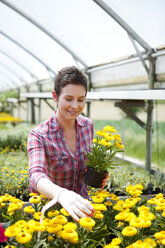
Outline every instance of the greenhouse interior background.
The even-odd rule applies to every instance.
[[[92,0],[60,0],[34,0],[0,0],[0,7],[0,77],[1,109],[3,113],[4,101],[6,110],[10,112],[14,117],[19,118],[26,123],[38,124],[48,118],[56,107],[51,95],[56,74],[60,69],[66,66],[75,65],[88,75],[88,86],[87,103],[83,114],[89,116],[94,120],[106,121],[120,121],[122,134],[124,138],[124,120],[128,117],[144,127],[146,121],[147,144],[152,143],[152,131],[150,127],[152,123],[165,122],[165,116],[164,112],[165,106],[165,45],[164,16],[165,2],[161,0],[124,0]],[[147,153],[150,158],[148,163],[150,168],[152,152],[150,147],[146,145]],[[128,108],[135,106],[139,109],[133,117]],[[151,111],[147,106],[154,106]],[[137,100],[139,106],[135,105]]]
[[[0,0],[0,247],[7,248],[107,248],[161,248],[165,247],[165,26],[165,0]],[[62,118],[53,98],[54,81],[59,70],[68,66],[76,66],[87,76],[88,82],[87,94],[81,104],[86,104],[82,114],[83,125],[73,118]],[[88,120],[88,128],[84,117],[92,118],[94,126],[94,140],[92,136],[92,122]],[[75,114],[73,106],[69,105],[65,114]],[[59,124],[55,131],[53,123],[52,118]],[[73,95],[80,103],[76,90]],[[94,176],[87,173],[94,170]]]

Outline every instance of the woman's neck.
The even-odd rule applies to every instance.
[[[56,114],[56,117],[58,121],[60,126],[64,131],[68,131],[74,129],[75,127],[75,120],[71,120],[65,119],[58,115],[58,111]]]

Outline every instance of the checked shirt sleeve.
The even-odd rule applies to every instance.
[[[29,165],[29,190],[33,192],[37,192],[37,183],[39,179],[43,177],[48,178],[49,178],[46,173],[47,163],[44,146],[43,143],[42,136],[33,130],[32,130],[29,135],[28,140],[28,147]]]

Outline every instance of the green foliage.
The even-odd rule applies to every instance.
[[[1,127],[6,127],[5,129],[3,128],[1,129],[0,127],[0,152],[7,151],[5,150],[10,151],[11,149],[18,150],[16,149],[26,150],[27,140],[28,134],[31,128],[31,126],[30,125],[22,124],[18,124],[17,126],[13,127],[13,126],[9,124],[7,125],[1,125]]]
[[[107,186],[108,188],[113,187],[116,192],[118,192],[117,191],[121,193],[124,192],[125,188],[131,184],[137,184],[142,183],[144,189],[145,191],[148,187],[148,185],[152,185],[153,192],[154,191],[157,189],[159,189],[162,193],[165,188],[165,175],[162,173],[158,171],[154,173],[150,173],[150,172],[145,170],[142,168],[138,168],[131,165],[125,164],[124,165],[119,167],[115,168],[115,170],[110,170],[109,173],[109,178],[107,184]]]
[[[22,198],[27,197],[28,193],[28,186],[29,182],[28,175],[28,158],[27,153],[22,151],[16,150],[17,151],[9,152],[5,152],[1,154],[0,163],[0,190],[1,194],[3,194],[7,193],[17,197]]]
[[[111,169],[117,164],[115,163],[114,162],[114,157],[118,152],[122,152],[124,147],[121,142],[121,140],[120,135],[116,134],[116,131],[114,127],[107,125],[102,129],[96,132],[96,139],[93,140],[93,143],[86,155],[87,159],[87,166],[94,168],[97,172],[103,171],[107,171],[110,167]]]
[[[9,107],[8,109],[7,98],[18,98],[18,92],[14,91],[15,90],[11,90],[9,91],[5,91],[7,92],[0,93],[0,104],[1,102],[0,112],[8,112],[9,114],[10,110]]]
[[[102,126],[109,125],[115,126],[122,138],[123,138],[122,136],[124,136],[123,142],[123,143],[125,147],[125,155],[145,161],[146,139],[146,131],[135,122],[132,120],[126,119],[124,122],[124,135],[123,135],[122,130],[122,125],[123,125],[121,121],[111,121],[107,120],[103,121],[99,120],[94,120],[94,122],[95,130],[99,130]],[[153,139],[152,148],[153,146],[152,153],[152,163],[158,164],[157,165],[161,168],[165,168],[165,158],[164,154],[165,146],[165,122],[159,122],[158,124],[154,122],[153,129]]]
[[[117,165],[114,161],[114,157],[118,152],[122,152],[122,150],[118,149],[115,145],[111,146],[103,146],[103,145],[99,143],[99,139],[97,137],[97,140],[92,147],[90,152],[87,152],[87,165],[93,168],[98,172],[103,170],[108,171],[106,170],[114,168],[115,165]]]

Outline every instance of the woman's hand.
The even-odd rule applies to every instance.
[[[109,177],[109,174],[107,174],[107,175],[104,179],[102,184],[101,189],[104,189],[104,187]]]
[[[67,212],[77,221],[79,221],[79,217],[93,216],[94,212],[94,210],[90,203],[78,194],[73,191],[72,191],[65,189],[63,190],[62,190],[58,197],[58,201]]]

